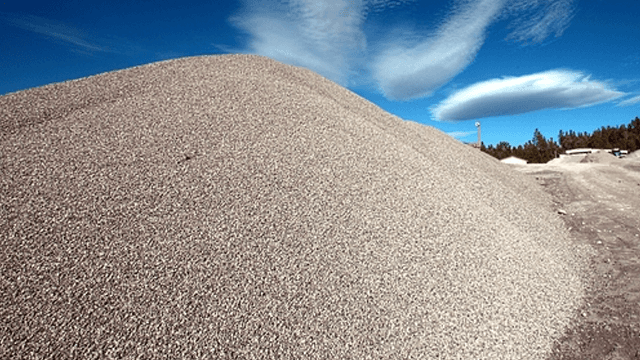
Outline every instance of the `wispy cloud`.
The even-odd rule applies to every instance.
[[[640,104],[640,95],[633,97],[620,102],[616,105],[621,107],[634,105],[636,104]]]
[[[448,135],[457,139],[459,139],[467,137],[473,134],[477,134],[477,132],[475,131],[452,131],[454,132],[449,132],[447,133]]]
[[[564,70],[553,70],[519,77],[509,77],[485,81],[474,84],[455,93],[433,108],[432,115],[435,120],[455,121],[481,118],[486,117],[520,114],[545,109],[563,109],[589,106],[623,97],[625,93],[610,88],[607,84],[593,80],[579,72]]]
[[[516,15],[510,26],[513,30],[507,39],[515,40],[524,43],[537,43],[541,42],[553,34],[557,37],[561,35],[568,27],[575,14],[574,0],[517,0],[509,3],[504,10],[504,15]]]
[[[361,27],[369,8],[363,0],[292,0],[281,3],[247,0],[244,9],[239,15],[230,19],[233,24],[246,32],[250,37],[247,52],[264,55],[286,63],[307,67],[340,84],[346,85],[354,67],[366,48],[366,39]],[[384,2],[378,0],[374,6],[384,6]]]
[[[8,24],[19,28],[28,31],[44,36],[53,40],[56,40],[71,46],[78,50],[86,52],[114,52],[110,48],[97,44],[89,39],[89,36],[75,28],[63,23],[41,17],[30,15],[19,15],[8,13],[0,13],[0,19]]]

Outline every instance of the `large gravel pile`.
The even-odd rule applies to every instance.
[[[585,254],[571,243],[563,224],[550,207],[549,199],[532,181],[477,150],[464,145],[437,130],[394,117],[364,99],[310,71],[254,56],[217,56],[173,60],[0,96],[1,143],[0,358],[162,358],[407,359],[412,358],[543,359],[583,301]]]

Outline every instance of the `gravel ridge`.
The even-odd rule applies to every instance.
[[[2,178],[0,184],[2,250],[0,256],[0,358],[433,359],[544,359],[580,305],[585,291],[588,250],[572,243],[548,196],[533,181],[496,160],[430,127],[399,119],[361,97],[308,70],[252,55],[223,55],[170,60],[0,96]]]

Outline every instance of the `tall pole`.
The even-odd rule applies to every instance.
[[[478,148],[481,148],[481,126],[480,122],[476,122],[475,125],[476,126],[478,130],[477,131],[477,144]]]

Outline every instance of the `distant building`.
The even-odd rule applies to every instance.
[[[510,156],[506,158],[500,160],[501,162],[509,164],[522,165],[526,165],[527,163],[527,161],[523,159],[514,156]]]
[[[594,153],[599,151],[599,149],[585,148],[576,148],[578,149],[573,149],[565,151],[565,154],[568,155],[584,155]]]
[[[577,155],[585,155],[598,152],[606,152],[614,155],[618,157],[623,157],[629,154],[627,150],[621,150],[617,148],[613,149],[603,149],[583,148],[579,148],[577,149],[573,149],[565,151],[565,154],[561,154],[560,157],[570,156]]]

